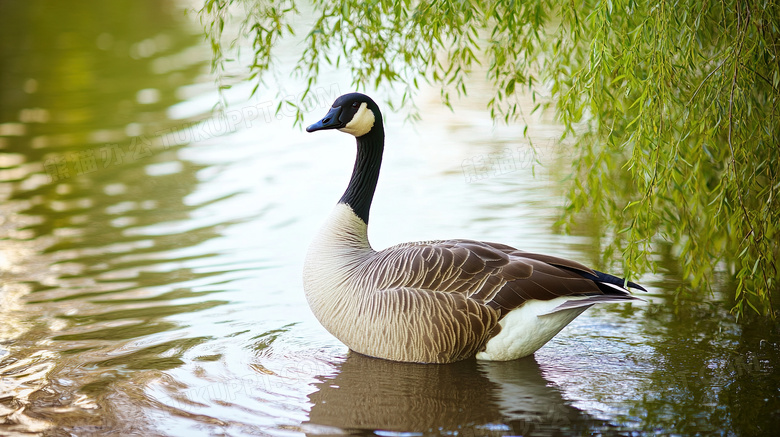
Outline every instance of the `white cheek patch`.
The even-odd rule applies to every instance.
[[[367,108],[367,103],[363,102],[351,121],[342,128],[338,129],[339,130],[354,135],[355,137],[359,137],[365,135],[373,128],[375,121],[375,117],[373,111]]]

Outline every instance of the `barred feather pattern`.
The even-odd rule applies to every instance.
[[[581,264],[560,258],[520,251],[507,245],[467,240],[446,240],[405,243],[379,251],[372,250],[367,238],[367,225],[345,204],[339,203],[308,252],[304,269],[304,290],[312,311],[325,328],[354,351],[370,356],[408,362],[445,363],[465,359],[485,350],[486,344],[501,331],[501,319],[530,300],[550,301],[566,295],[577,299],[560,311],[572,311],[572,319],[584,309],[596,302],[628,301],[634,298],[622,287],[599,287],[595,281],[584,278],[582,274],[593,276],[597,273]]]

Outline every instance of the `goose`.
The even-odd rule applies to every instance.
[[[396,361],[424,363],[449,363],[473,357],[482,360],[509,361],[533,354],[592,304],[641,300],[631,295],[627,287],[645,290],[641,286],[618,277],[594,270],[577,262],[542,254],[525,252],[504,244],[460,239],[403,243],[378,251],[371,247],[367,235],[370,208],[379,176],[384,146],[383,118],[378,106],[370,97],[360,93],[348,93],[337,98],[325,117],[306,128],[307,132],[337,129],[356,137],[357,153],[354,168],[347,188],[310,246],[304,262],[303,285],[307,301],[314,315],[327,330],[351,350],[364,355]]]

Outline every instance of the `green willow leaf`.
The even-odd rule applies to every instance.
[[[251,46],[253,57],[249,73],[258,84],[275,69],[272,49],[295,30],[306,36],[297,46],[297,76],[307,79],[307,92],[316,85],[321,65],[333,65],[351,76],[355,89],[400,85],[404,91],[402,104],[412,101],[419,79],[441,87],[441,101],[450,108],[452,95],[468,93],[466,78],[475,64],[484,66],[493,91],[486,108],[493,119],[526,125],[515,94],[530,88],[534,101],[542,83],[550,94],[542,106],[551,105],[575,148],[561,228],[567,229],[585,213],[593,216],[599,224],[605,263],[614,263],[613,255],[620,254],[627,277],[658,270],[659,250],[672,255],[680,269],[667,272],[686,284],[679,291],[709,293],[720,273],[734,277],[732,311],[739,316],[746,310],[774,316],[773,295],[777,295],[780,237],[780,14],[778,0],[760,2],[683,0],[671,3],[662,1],[587,0],[563,3],[546,0],[429,1],[349,0],[312,0],[311,15],[302,25],[295,0],[205,0],[199,14],[212,50],[212,65],[222,90],[228,55],[238,47]],[[301,104],[296,103],[296,121],[302,119]],[[237,30],[237,36],[226,37],[227,29]]]

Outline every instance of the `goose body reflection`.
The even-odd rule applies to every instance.
[[[378,179],[384,147],[384,130],[381,112],[373,100],[359,92],[338,97],[324,118],[307,128],[308,132],[336,129],[354,136],[357,142],[357,158],[349,185],[309,250],[304,267],[304,287],[309,304],[318,320],[334,335],[352,350],[369,356],[407,362],[436,363],[454,362],[475,356],[480,359],[501,361],[517,359],[534,353],[587,308],[596,303],[627,302],[635,299],[624,286],[623,279],[591,269],[577,262],[546,255],[520,251],[508,245],[470,240],[446,240],[405,243],[379,251],[372,249],[367,237],[369,211]],[[627,286],[644,289],[629,281]]]
[[[303,429],[310,435],[327,434],[334,430],[358,434],[379,429],[396,432],[450,434],[482,436],[516,434],[550,435],[576,423],[583,427],[592,422],[595,428],[598,421],[567,403],[558,389],[542,376],[542,371],[534,358],[505,362],[488,362],[471,359],[444,366],[401,363],[350,353],[335,375],[324,379],[315,385],[318,390],[308,396],[312,405],[308,421],[303,424]]]

